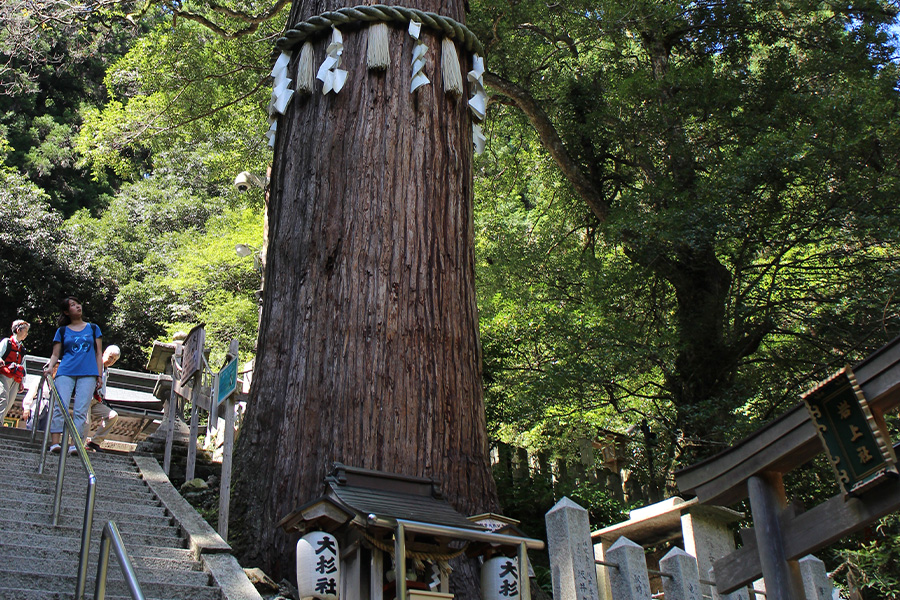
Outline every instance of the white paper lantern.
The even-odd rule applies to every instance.
[[[323,600],[338,600],[340,587],[340,564],[338,543],[335,537],[323,532],[313,532],[304,536],[297,542],[296,562],[298,590],[301,599],[316,598]]]
[[[481,582],[482,596],[484,600],[514,600],[520,597],[519,565],[515,558],[501,557],[494,557],[484,562],[481,568]]]

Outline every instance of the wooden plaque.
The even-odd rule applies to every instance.
[[[850,367],[846,367],[802,396],[804,401],[838,479],[838,483],[845,494],[853,493],[872,482],[887,471],[896,472],[896,458],[890,443],[878,426]]]
[[[182,370],[180,380],[181,386],[185,386],[195,374],[203,368],[203,357],[205,342],[205,328],[204,324],[200,324],[192,329],[185,340],[183,346],[183,352],[181,366]]]

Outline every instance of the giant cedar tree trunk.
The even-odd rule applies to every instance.
[[[446,496],[462,514],[497,508],[496,494],[487,457],[474,283],[471,126],[465,100],[444,95],[440,73],[440,39],[424,28],[422,37],[430,49],[427,73],[433,83],[409,94],[411,41],[404,27],[391,27],[392,67],[385,72],[366,71],[366,29],[346,26],[342,67],[350,72],[347,86],[337,95],[296,98],[280,121],[272,174],[265,292],[256,365],[247,414],[236,450],[236,482],[232,498],[237,547],[247,565],[259,565],[276,577],[292,576],[295,539],[275,526],[284,515],[323,493],[323,479],[332,462],[440,479]],[[289,23],[343,6],[339,1],[295,0]],[[463,0],[418,0],[412,6],[463,20]],[[330,34],[316,39],[316,67],[321,62]],[[471,62],[465,52],[459,52],[463,69]],[[289,69],[296,71],[297,51]]]

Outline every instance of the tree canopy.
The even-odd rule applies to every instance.
[[[566,412],[582,406],[648,415],[673,444],[669,457],[705,455],[796,399],[799,390],[853,356],[858,357],[896,334],[896,211],[897,67],[889,28],[896,12],[889,2],[837,7],[816,2],[710,3],[611,2],[540,5],[486,1],[473,7],[493,71],[485,80],[495,90],[490,150],[483,163],[483,209],[502,230],[486,236],[484,275],[503,287],[481,299],[485,314],[513,319],[502,323],[494,373],[507,385],[546,405],[550,382],[568,387],[549,403]]]

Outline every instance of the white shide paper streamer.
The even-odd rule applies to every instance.
[[[487,96],[484,85],[483,76],[485,70],[483,58],[477,54],[473,54],[473,69],[467,73],[467,78],[475,92],[468,102],[469,108],[476,122],[473,122],[473,141],[475,148],[475,152],[480,155],[484,150],[486,139],[481,128],[477,122],[485,120],[486,112]]]
[[[347,78],[348,72],[339,68],[341,63],[341,57],[343,50],[343,42],[341,33],[336,27],[332,27],[332,40],[326,50],[327,56],[319,68],[316,77],[323,82],[323,95],[326,95],[333,90],[337,95],[343,88]]]
[[[277,126],[276,113],[284,115],[288,105],[293,97],[294,91],[288,87],[292,81],[287,75],[288,71],[287,68],[292,56],[292,52],[282,52],[275,64],[270,74],[274,78],[273,89],[267,111],[270,127],[265,136],[269,139],[268,146],[274,146]]]
[[[420,40],[421,23],[411,20],[410,21],[408,32],[410,36],[416,40],[413,50],[412,61],[412,73],[410,91],[412,93],[421,86],[431,83],[423,71],[426,63],[425,56],[427,52],[427,45]]]

